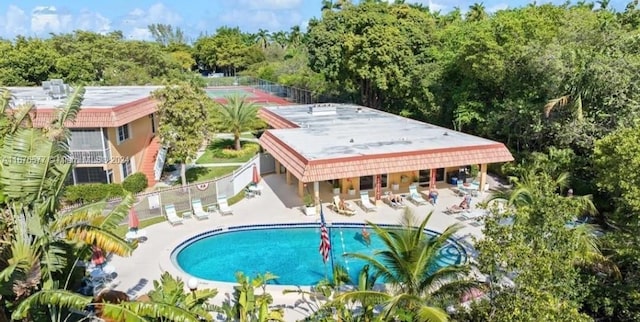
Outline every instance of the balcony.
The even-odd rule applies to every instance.
[[[106,149],[104,150],[72,150],[71,153],[72,161],[76,164],[101,164],[110,163],[111,159],[110,150]]]

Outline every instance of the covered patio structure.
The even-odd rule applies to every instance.
[[[454,178],[463,180],[470,168],[477,169],[478,175],[474,175],[479,191],[486,188],[488,164],[513,161],[513,157],[504,144],[362,106],[330,103],[305,105],[265,106],[259,112],[260,117],[266,121],[270,128],[260,137],[260,143],[265,151],[272,155],[276,161],[276,174],[284,173],[288,185],[297,181],[297,192],[300,197],[307,193],[312,194],[319,200],[322,182],[339,189],[339,193],[355,195],[360,191],[372,191],[376,201],[380,200],[384,189],[407,191],[410,185],[432,187],[438,182],[454,183]]]

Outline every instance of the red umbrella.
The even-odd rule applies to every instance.
[[[137,229],[139,225],[139,219],[136,212],[134,208],[131,208],[129,212],[128,224],[129,224],[130,229]]]
[[[94,265],[98,266],[104,264],[106,261],[106,257],[105,259],[104,253],[101,249],[95,246],[92,246],[92,256],[91,260]]]
[[[254,184],[255,184],[259,183],[261,179],[259,174],[258,171],[256,164],[254,164],[253,167],[253,180],[252,180]]]

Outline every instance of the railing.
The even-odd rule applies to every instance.
[[[164,166],[167,152],[167,148],[161,146],[158,151],[157,154],[154,167],[154,176],[155,180],[160,180]]]
[[[102,149],[98,150],[74,150],[70,151],[71,153],[72,161],[78,164],[104,164],[109,162],[111,158],[110,149]]]

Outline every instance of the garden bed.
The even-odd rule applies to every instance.
[[[242,151],[237,151],[233,150],[234,142],[232,139],[217,139],[210,143],[205,152],[196,162],[196,164],[227,163],[241,163],[246,162],[258,153],[260,148],[258,143],[246,141],[241,141]]]

